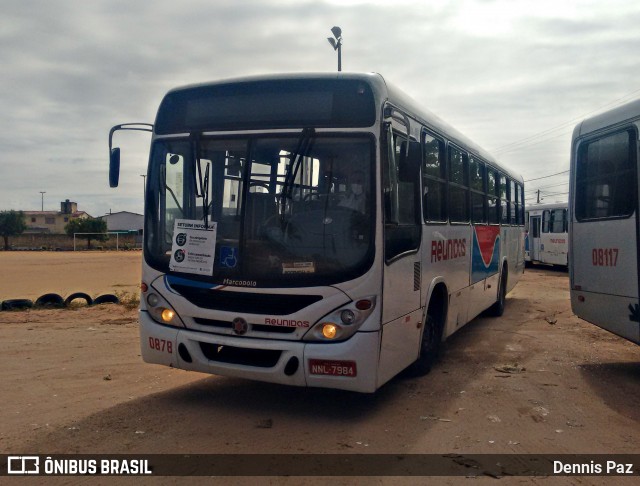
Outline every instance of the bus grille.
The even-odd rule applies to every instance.
[[[321,300],[323,296],[315,295],[298,295],[268,294],[222,291],[198,288],[179,284],[173,284],[172,288],[196,306],[208,309],[242,313],[277,315],[289,315],[299,311]]]
[[[295,327],[272,326],[268,325],[252,324],[251,323],[250,328],[252,331],[276,333],[289,334],[295,332],[297,328]],[[197,318],[193,318],[195,322],[202,325],[226,329],[232,329],[232,322],[201,318]]]
[[[207,359],[218,362],[241,365],[265,368],[270,368],[275,366],[280,358],[282,351],[276,350],[253,349],[236,347],[200,342],[200,346],[203,353]]]

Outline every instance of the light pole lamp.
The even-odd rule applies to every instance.
[[[341,60],[342,38],[342,32],[340,27],[335,26],[330,29],[334,37],[328,37],[327,39],[333,48],[338,51],[338,71],[341,72]]]

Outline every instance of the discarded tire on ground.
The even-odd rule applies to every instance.
[[[24,309],[33,307],[33,301],[29,299],[12,299],[3,301],[0,307],[3,310],[13,310]]]
[[[65,302],[63,297],[58,294],[54,293],[48,293],[41,296],[36,300],[35,305],[38,307],[63,307]]]
[[[77,292],[70,295],[65,299],[64,304],[64,305],[68,307],[74,300],[78,300],[78,299],[86,301],[86,305],[92,305],[94,301],[93,300],[88,294],[81,292]]]
[[[112,294],[106,294],[96,297],[93,301],[93,305],[96,305],[108,303],[118,304],[120,302],[119,301],[118,297]]]

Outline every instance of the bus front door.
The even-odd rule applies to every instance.
[[[530,247],[530,257],[531,261],[536,261],[540,260],[541,244],[541,216],[531,216],[530,219],[530,234],[529,232],[530,239],[529,243]]]

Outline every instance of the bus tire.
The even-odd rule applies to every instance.
[[[498,295],[497,300],[487,311],[488,315],[495,317],[499,317],[503,315],[505,309],[506,299],[507,275],[507,269],[505,264],[502,270],[500,279]]]
[[[58,294],[54,293],[48,293],[39,297],[35,302],[35,307],[64,307],[64,301],[63,297]]]
[[[65,299],[64,304],[68,307],[74,300],[79,299],[85,300],[87,306],[88,305],[89,306],[93,304],[93,300],[88,294],[81,292],[77,292],[70,295]]]
[[[429,373],[438,358],[440,350],[440,332],[438,332],[438,326],[435,319],[428,315],[427,316],[420,346],[420,354],[417,360],[409,366],[408,371],[409,376],[416,377],[424,376]]]
[[[105,294],[97,297],[93,300],[93,305],[96,305],[108,303],[118,304],[119,300],[117,296],[112,294]]]
[[[12,299],[3,301],[0,307],[2,311],[11,310],[19,310],[33,307],[33,301],[29,299]]]

